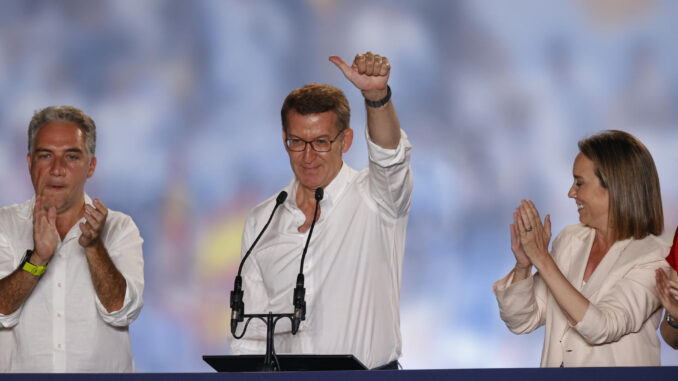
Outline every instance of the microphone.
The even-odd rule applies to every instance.
[[[244,308],[241,273],[244,263],[268,227],[277,209],[286,199],[288,194],[284,191],[281,191],[276,198],[276,203],[270,216],[267,222],[241,261],[239,267],[237,275],[234,282],[234,288],[230,294],[230,306],[232,310],[231,317],[231,331],[234,337],[238,323],[244,321]]]
[[[296,285],[293,296],[294,312],[292,320],[292,334],[297,334],[301,321],[305,320],[306,312],[305,291],[304,284],[303,265],[314,227],[317,217],[319,206],[319,202],[323,199],[324,193],[323,189],[319,187],[315,192],[315,197],[316,203],[314,216],[303,252],[300,267],[300,271],[297,278]]]

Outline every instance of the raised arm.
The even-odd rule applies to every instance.
[[[551,236],[551,229],[550,216],[547,215],[542,225],[539,214],[532,201],[523,200],[518,209],[517,228],[520,238],[521,245],[530,262],[535,265],[548,288],[567,317],[570,324],[575,325],[582,320],[589,306],[589,302],[567,279],[560,270],[549,253],[548,248]]]
[[[510,330],[518,335],[531,332],[545,323],[546,287],[539,273],[532,277],[532,263],[523,248],[520,239],[519,225],[520,214],[518,208],[514,214],[514,223],[510,225],[511,249],[516,260],[516,264],[509,274],[492,285],[500,310],[500,316]],[[550,240],[550,216],[545,220]]]
[[[54,207],[46,208],[42,205],[42,200],[41,196],[36,196],[33,215],[33,230],[34,250],[29,262],[35,266],[45,266],[51,258],[55,251],[58,243],[58,234],[56,226],[56,210]],[[17,311],[32,292],[40,279],[40,275],[34,275],[20,268],[18,268],[9,275],[0,280],[0,314],[9,315]]]
[[[391,94],[388,85],[388,81],[390,73],[390,64],[387,58],[368,52],[363,54],[357,54],[351,66],[337,56],[330,56],[330,61],[340,68],[347,79],[357,88],[361,91],[366,101],[368,132],[373,142],[385,149],[393,149],[397,147],[400,140],[400,124],[394,106],[390,99]],[[369,102],[378,102],[387,100],[383,105],[371,106]]]
[[[103,243],[100,234],[104,226],[108,214],[108,210],[100,200],[96,199],[92,202],[94,206],[87,204],[85,206],[85,222],[80,224],[82,234],[79,240],[80,245],[84,248],[92,279],[95,291],[100,301],[108,312],[120,310],[123,306],[126,289],[126,282],[123,276],[113,263],[106,248]]]

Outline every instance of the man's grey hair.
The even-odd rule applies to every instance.
[[[69,122],[75,124],[82,130],[85,135],[85,142],[88,155],[90,160],[94,157],[96,145],[96,126],[94,120],[81,110],[75,107],[69,106],[50,106],[41,110],[36,111],[29,125],[28,134],[28,144],[29,154],[33,154],[35,146],[35,138],[39,130],[46,125],[53,122]]]

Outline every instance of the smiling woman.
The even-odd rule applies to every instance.
[[[652,157],[643,144],[630,134],[620,131],[607,131],[579,142],[580,153],[576,157],[573,170],[574,182],[567,196],[575,199],[581,224],[566,227],[555,239],[550,254],[547,248],[551,237],[551,222],[548,214],[542,224],[537,209],[531,201],[523,201],[514,214],[514,222],[511,226],[511,246],[517,264],[508,275],[494,284],[493,288],[499,304],[501,317],[512,332],[528,333],[542,325],[546,326],[541,365],[549,367],[560,366],[655,366],[660,364],[660,347],[656,329],[661,317],[661,305],[655,290],[655,269],[669,267],[664,259],[668,251],[667,245],[656,237],[663,231],[663,218],[658,177]],[[532,276],[531,271],[533,264],[539,271]]]
[[[595,165],[585,154],[579,153],[575,159],[573,171],[574,182],[568,194],[569,197],[575,199],[580,218],[580,222],[588,226],[597,228],[600,230],[607,231],[609,220],[609,191],[601,185],[599,178],[595,175]]]
[[[649,234],[659,235],[663,232],[664,224],[661,194],[658,176],[654,161],[648,150],[641,142],[631,135],[622,131],[609,131],[578,142],[581,154],[592,162],[595,175],[602,188],[609,192],[609,225],[613,227],[615,240],[620,240],[632,237],[640,240]]]

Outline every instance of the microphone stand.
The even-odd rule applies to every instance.
[[[303,274],[303,263],[317,217],[319,202],[323,198],[324,192],[322,188],[317,188],[315,193],[316,205],[313,219],[302,256],[301,266],[294,292],[293,303],[295,307],[295,312],[291,313],[273,313],[269,311],[267,314],[248,314],[240,313],[236,321],[231,323],[232,333],[235,339],[239,339],[243,337],[251,320],[256,318],[262,321],[266,324],[266,350],[264,358],[264,363],[261,370],[266,371],[280,371],[280,365],[275,354],[274,343],[274,338],[275,326],[280,319],[289,318],[292,326],[292,335],[296,334],[299,327],[300,321],[305,320],[305,302],[304,300],[305,288],[303,288],[304,279]],[[240,335],[236,335],[236,330],[237,322],[247,319],[243,331]],[[240,311],[244,311],[244,304],[242,301],[242,291],[240,291],[239,303],[241,307]],[[263,230],[260,235],[252,246],[243,260],[247,257],[263,232]],[[234,289],[240,289],[237,283]],[[284,202],[285,195],[280,203]]]
[[[274,342],[274,338],[275,326],[280,319],[289,318],[292,323],[294,317],[294,313],[274,313],[270,312],[266,314],[244,314],[243,316],[246,320],[245,326],[242,333],[240,335],[232,334],[237,340],[243,337],[251,320],[256,318],[262,321],[266,326],[266,349],[264,358],[264,362],[260,370],[265,371],[280,371],[280,365],[275,355]]]

